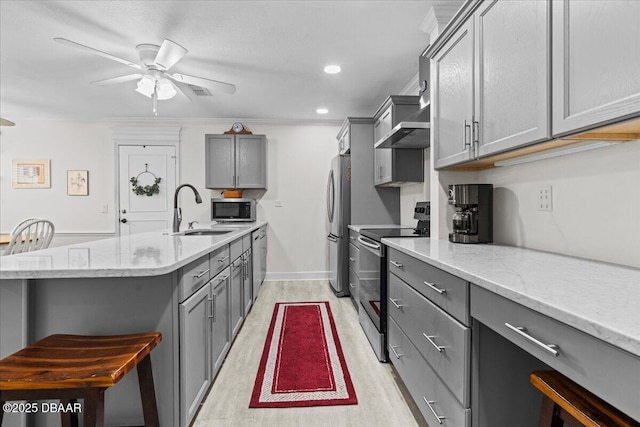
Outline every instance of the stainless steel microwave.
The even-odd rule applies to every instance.
[[[211,200],[211,217],[212,221],[225,222],[251,222],[256,221],[256,199],[234,198],[215,198]]]

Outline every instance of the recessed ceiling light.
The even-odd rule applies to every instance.
[[[341,67],[337,65],[328,65],[324,67],[324,72],[330,74],[336,74],[340,72],[341,71]]]
[[[324,108],[319,108],[315,111],[319,114],[326,114],[328,113],[328,109]]]

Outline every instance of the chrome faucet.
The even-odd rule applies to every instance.
[[[172,229],[174,233],[179,231],[180,226],[182,219],[181,209],[178,206],[178,195],[180,190],[184,187],[188,187],[192,189],[195,195],[195,200],[197,204],[203,203],[201,197],[197,190],[192,185],[188,184],[182,184],[176,188],[174,195],[174,208],[173,225],[173,229]]]

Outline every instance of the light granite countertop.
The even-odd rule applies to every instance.
[[[201,224],[197,229],[214,228],[234,229],[230,233],[219,235],[185,236],[164,231],[141,233],[130,236],[110,238],[66,246],[56,247],[33,252],[7,256],[0,256],[0,279],[72,278],[157,276],[169,273],[208,253],[253,231],[266,224],[263,220],[258,222],[238,224]]]
[[[531,309],[543,314],[636,355],[640,357],[640,269],[528,249],[499,245],[472,245],[454,244],[447,241],[427,238],[382,238],[382,243]]]
[[[396,224],[377,224],[373,225],[350,225],[347,227],[351,230],[358,232],[363,229],[374,229],[395,228],[409,228],[411,227],[407,227]]]

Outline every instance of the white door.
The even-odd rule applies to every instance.
[[[173,197],[176,186],[176,146],[156,146],[150,145],[128,146],[120,145],[119,150],[119,233],[122,236],[171,228],[173,213]],[[138,187],[153,186],[156,178],[160,179],[158,192],[150,196],[146,194],[136,194],[130,178],[136,178]]]

